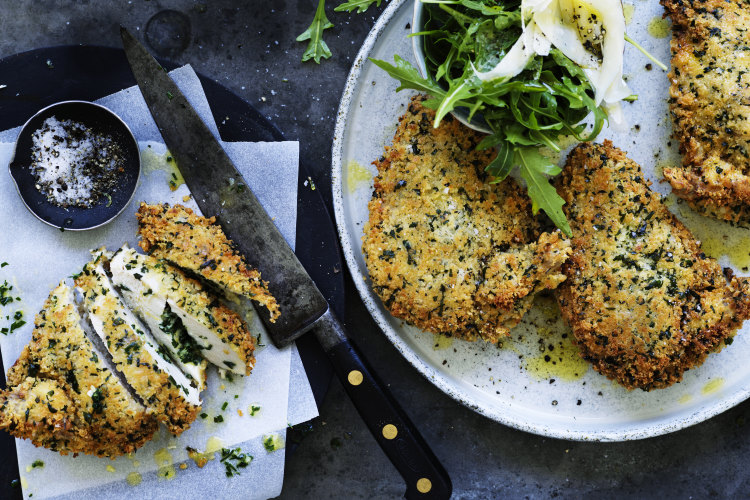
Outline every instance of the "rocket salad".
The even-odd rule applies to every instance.
[[[560,152],[558,142],[561,136],[571,135],[581,142],[595,139],[606,121],[622,122],[619,101],[635,99],[622,79],[622,52],[625,39],[623,9],[619,0],[439,0],[425,0],[424,26],[418,35],[423,37],[427,78],[421,76],[416,68],[396,54],[394,64],[379,60],[371,61],[401,82],[399,89],[412,89],[427,93],[432,97],[424,104],[437,110],[435,126],[451,111],[463,108],[472,120],[481,120],[493,132],[480,143],[479,148],[497,147],[498,156],[485,168],[499,183],[516,168],[526,183],[534,214],[540,209],[567,235],[572,234],[562,209],[564,202],[549,182],[549,177],[557,175],[561,169],[538,151],[544,146]],[[590,129],[582,120],[592,117]]]

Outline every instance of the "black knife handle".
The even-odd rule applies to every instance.
[[[407,483],[406,499],[416,499],[449,499],[452,492],[452,485],[449,475],[400,406],[374,375],[345,334],[342,326],[329,310],[315,328],[329,330],[319,333],[318,337],[325,336],[328,341],[322,343],[340,380],[359,413],[378,443]],[[338,337],[338,342],[329,342]]]

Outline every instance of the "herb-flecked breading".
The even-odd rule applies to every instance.
[[[8,373],[7,382],[8,388],[0,394],[0,426],[16,437],[29,439],[37,446],[42,446],[65,455],[82,453],[105,457],[114,457],[133,452],[151,438],[158,426],[156,419],[132,396],[106,364],[81,327],[81,317],[72,298],[72,289],[61,283],[50,295],[36,318],[32,338]]]
[[[735,276],[701,251],[700,243],[666,207],[644,178],[640,166],[626,157],[625,153],[605,141],[603,145],[583,144],[571,151],[559,183],[559,192],[566,201],[566,214],[573,230],[571,257],[563,267],[567,280],[555,291],[565,320],[571,327],[583,358],[591,362],[596,370],[626,387],[647,390],[667,387],[681,380],[684,371],[701,364],[709,353],[721,349],[750,314],[750,299],[747,280]]]
[[[673,24],[673,38],[671,42],[672,68],[670,75],[670,106],[676,136],[680,142],[680,150],[683,156],[681,167],[664,168],[664,175],[677,195],[684,199],[697,210],[714,217],[748,225],[750,220],[750,52],[747,48],[750,44],[750,8],[746,2],[718,0],[661,0]]]
[[[105,256],[100,252],[93,261],[86,264],[75,281],[84,297],[84,303],[93,327],[108,349],[117,368],[144,404],[154,412],[158,420],[164,424],[173,435],[178,435],[191,426],[200,410],[200,401],[197,390],[190,386],[189,380],[152,341],[140,323],[117,295],[103,267]]]
[[[207,218],[194,214],[191,209],[178,205],[150,205],[142,203],[137,213],[137,218],[139,223],[140,247],[146,252],[159,259],[170,261],[177,266],[192,272],[228,291],[251,299],[267,308],[272,322],[279,316],[278,304],[268,289],[268,283],[262,279],[259,270],[248,267],[241,255],[237,254],[221,228],[216,222],[214,217]]]
[[[426,330],[469,340],[483,339],[489,342],[498,342],[519,322],[532,303],[533,295],[540,290],[555,288],[564,278],[559,269],[569,253],[569,242],[561,237],[559,232],[541,234],[537,221],[531,216],[531,204],[515,181],[510,178],[493,185],[483,170],[495,153],[474,149],[483,136],[467,128],[448,115],[437,130],[433,127],[435,112],[423,106],[424,95],[412,99],[406,114],[401,117],[392,145],[375,164],[378,169],[373,197],[369,204],[370,218],[365,228],[363,251],[373,288],[393,315]]]

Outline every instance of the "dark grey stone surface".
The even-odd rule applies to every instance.
[[[419,427],[452,476],[456,498],[548,498],[552,497],[693,498],[750,496],[750,475],[745,464],[750,460],[750,425],[745,425],[750,406],[747,402],[709,421],[670,435],[636,442],[608,444],[569,442],[531,435],[499,425],[455,403],[419,375],[386,340],[365,311],[352,285],[348,285],[346,323],[362,350]],[[124,24],[142,40],[147,23],[157,13],[169,9],[179,12],[172,17],[189,24],[189,39],[169,40],[171,26],[156,22],[152,42],[176,63],[190,63],[197,71],[212,77],[255,106],[291,139],[297,140],[330,207],[330,149],[337,106],[351,62],[382,7],[360,15],[332,12],[339,0],[329,0],[329,18],[337,25],[325,37],[335,56],[320,65],[299,62],[305,45],[293,41],[310,23],[317,3],[313,0],[245,1],[235,0],[195,1],[179,0],[0,0],[0,57],[41,47],[68,44],[119,45],[118,24]],[[282,498],[398,498],[404,493],[404,485],[370,436],[338,383],[334,381],[311,431],[289,462]]]

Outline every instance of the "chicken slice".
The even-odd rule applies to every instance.
[[[189,338],[177,339],[178,353],[189,350],[191,359],[197,354],[217,366],[239,374],[249,374],[253,367],[254,340],[246,325],[235,312],[222,305],[205,291],[199,282],[186,276],[182,271],[153,257],[137,253],[134,249],[125,246],[114,254],[109,264],[113,282],[121,290],[126,300],[145,318],[151,318],[152,324],[164,318],[152,331],[166,345],[170,348],[173,335],[168,331],[174,323],[181,325]]]
[[[207,218],[194,214],[191,209],[178,205],[149,205],[142,203],[137,213],[141,248],[158,259],[168,260],[175,265],[194,273],[218,286],[223,290],[248,298],[267,308],[272,322],[279,316],[280,312],[276,301],[269,291],[267,282],[262,280],[259,270],[248,267],[243,258],[234,251],[232,244],[213,217]]]
[[[113,255],[109,263],[111,278],[127,305],[146,325],[157,342],[167,350],[174,361],[191,380],[191,385],[201,390],[205,388],[207,362],[201,354],[201,348],[187,332],[180,318],[173,312],[164,295],[154,293],[154,289],[159,283],[152,283],[152,277],[149,273],[149,269],[128,256],[131,250],[126,244]],[[157,262],[156,266],[163,265]]]
[[[117,368],[125,377],[128,383],[147,406],[151,408],[172,434],[178,435],[189,427],[195,419],[201,404],[198,390],[190,386],[190,381],[168,357],[147,332],[147,330],[126,306],[113,287],[104,269],[105,255],[100,252],[93,261],[87,264],[75,282],[84,295],[84,302],[94,329],[107,347]]]
[[[82,328],[82,319],[74,302],[72,290],[62,282],[50,295],[36,319],[32,338],[8,373],[7,381],[8,389],[0,393],[0,427],[17,437],[30,439],[37,446],[43,446],[64,455],[82,453],[106,457],[114,457],[133,452],[151,438],[158,426],[156,418],[134,398],[105,363],[105,356],[99,353]]]

